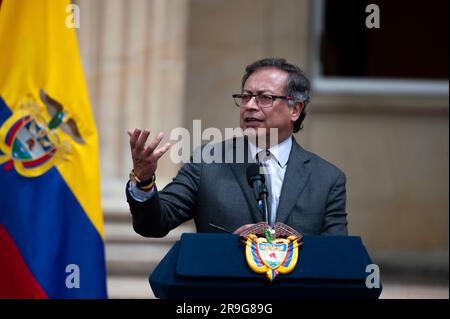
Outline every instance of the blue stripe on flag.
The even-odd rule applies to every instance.
[[[14,170],[6,171],[3,163],[0,167],[0,222],[7,230],[15,242],[31,272],[47,294],[49,298],[106,298],[106,278],[103,240],[56,168],[52,168],[43,175],[33,178],[23,177]],[[66,278],[72,273],[66,273],[66,267],[71,264],[78,265],[80,272],[80,288],[66,288]],[[10,116],[11,112],[0,97],[0,125]]]

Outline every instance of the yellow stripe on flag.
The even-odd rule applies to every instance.
[[[29,96],[42,106],[42,113],[46,112],[44,104],[40,100],[39,92],[42,88],[52,98],[62,104],[66,117],[72,119],[77,125],[79,132],[85,143],[81,144],[75,142],[71,136],[58,128],[58,134],[62,140],[70,141],[71,151],[65,155],[66,159],[57,164],[58,170],[99,233],[103,236],[103,223],[100,200],[100,188],[98,142],[97,132],[91,111],[80,59],[75,29],[66,27],[67,12],[66,7],[72,3],[68,0],[4,0],[0,10],[0,42],[2,46],[0,53],[0,94],[13,112],[18,109],[25,96]]]

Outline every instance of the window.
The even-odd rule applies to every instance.
[[[379,0],[375,1],[355,0],[320,0],[313,3],[314,18],[312,55],[313,63],[313,84],[316,90],[324,92],[382,93],[448,94],[448,0],[436,0],[425,2],[414,0]],[[380,28],[367,28],[366,19],[372,12],[366,12],[366,7],[372,3],[379,6]]]

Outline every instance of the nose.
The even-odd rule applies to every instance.
[[[250,101],[243,106],[247,109],[252,109],[259,110],[259,107],[257,103],[256,98],[254,95],[250,100],[248,100]]]

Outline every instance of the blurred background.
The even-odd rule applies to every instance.
[[[296,140],[306,148],[340,167],[347,175],[347,206],[350,235],[361,236],[375,263],[379,265],[384,286],[381,298],[448,298],[449,212],[448,0],[418,1],[240,0],[78,0],[80,14],[79,44],[92,107],[100,137],[102,185],[102,202],[104,213],[109,297],[114,298],[148,298],[153,296],[147,280],[148,275],[182,233],[196,231],[191,223],[183,225],[162,239],[144,239],[133,232],[124,190],[131,166],[127,129],[137,127],[170,133],[173,128],[184,127],[191,131],[193,119],[201,119],[202,130],[210,127],[237,127],[239,115],[230,95],[240,92],[240,82],[245,66],[262,57],[282,57],[302,67],[313,84],[312,96],[303,130],[296,134]],[[176,175],[178,167],[166,156],[159,164],[157,186],[161,188]],[[370,2],[379,6],[380,28],[368,28],[366,7]]]

